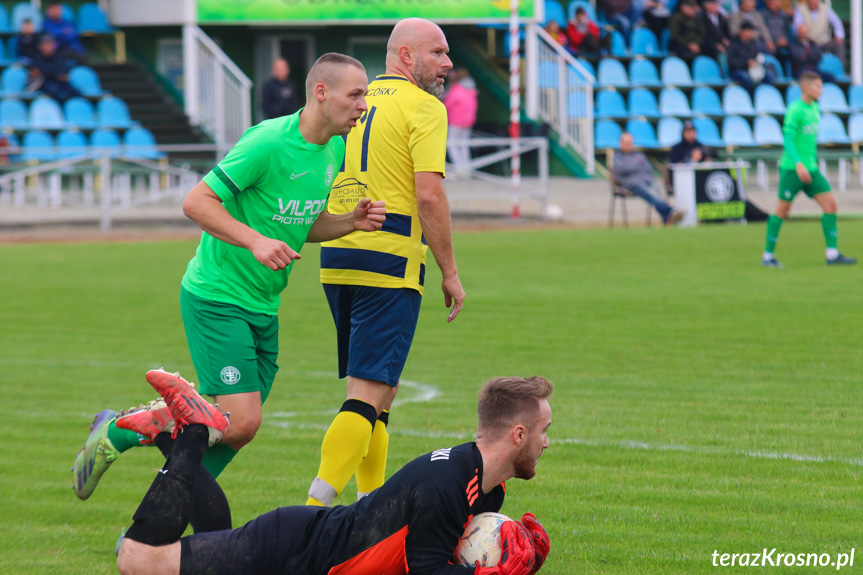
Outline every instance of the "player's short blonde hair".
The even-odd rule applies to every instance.
[[[542,376],[532,376],[527,378],[515,377],[500,377],[490,380],[479,393],[478,410],[478,429],[481,434],[496,436],[514,425],[521,423],[530,428],[538,421],[540,413],[539,402],[552,394],[553,384]]]
[[[342,68],[346,66],[352,66],[357,68],[365,73],[365,69],[362,63],[358,60],[350,56],[341,53],[331,52],[323,55],[318,58],[308,73],[305,85],[308,98],[314,91],[314,86],[319,83],[323,83],[328,86],[333,86],[337,85],[340,77]]]

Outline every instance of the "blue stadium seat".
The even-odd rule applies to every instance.
[[[660,36],[660,49],[664,52],[668,52],[670,40],[670,29],[667,27],[663,29],[663,30]]]
[[[706,56],[697,56],[693,62],[693,80],[695,84],[714,85],[724,85],[728,82],[722,76],[719,66],[715,60]]]
[[[545,0],[545,19],[543,23],[543,26],[547,24],[550,20],[556,20],[561,28],[565,29],[567,25],[567,18],[566,13],[561,3],[557,0]]]
[[[97,103],[98,123],[99,127],[104,128],[119,128],[123,129],[131,127],[133,123],[129,114],[128,108],[124,101],[119,98],[110,96],[102,99]]]
[[[557,89],[559,86],[559,70],[556,61],[546,60],[540,62],[538,67],[539,85],[540,89]]]
[[[734,85],[729,85],[723,90],[722,97],[723,110],[726,115],[756,115],[748,92],[740,86]]]
[[[78,14],[78,19],[77,23],[79,32],[97,32],[104,33],[113,31],[112,27],[108,24],[106,16],[97,3],[85,3],[80,6]]]
[[[659,46],[659,42],[652,30],[643,27],[639,27],[632,32],[630,40],[631,48],[632,53],[636,55],[653,56],[663,56],[667,53],[662,51]]]
[[[785,103],[781,94],[774,86],[766,84],[760,84],[755,88],[754,107],[757,114],[772,114],[783,115],[786,110]]]
[[[76,22],[76,18],[75,13],[72,7],[65,3],[61,3],[61,18],[69,22],[74,23]]]
[[[98,75],[93,69],[86,66],[74,66],[69,73],[69,82],[74,87],[83,95],[87,97],[98,97],[106,94],[102,89]]]
[[[614,56],[628,56],[630,53],[627,47],[624,36],[617,30],[613,30],[607,33],[611,35],[610,53]]]
[[[821,118],[818,139],[818,144],[849,144],[850,140],[845,130],[845,126],[840,118],[834,114],[830,113],[824,113]]]
[[[762,115],[756,117],[754,121],[754,132],[753,136],[757,145],[768,146],[783,146],[783,136],[782,129],[777,119],[768,115]]]
[[[577,58],[577,62],[583,67],[592,75],[595,80],[597,76],[596,70],[593,64],[589,61],[582,58]]]
[[[687,117],[692,115],[689,102],[685,94],[679,88],[669,87],[661,90],[659,96],[659,105],[660,113],[664,116]]]
[[[838,57],[830,53],[823,53],[820,61],[818,65],[818,70],[832,74],[837,81],[846,82],[850,81],[846,74],[841,61]]]
[[[64,107],[64,113],[68,126],[90,130],[95,128],[97,124],[93,105],[86,99],[79,97],[73,97],[65,102]]]
[[[722,124],[722,138],[727,146],[739,147],[752,146],[756,145],[749,123],[743,117],[731,115],[724,118]]]
[[[583,7],[588,14],[591,21],[598,22],[595,9],[592,3],[587,0],[571,0],[568,6],[567,15],[569,20],[575,20],[575,13],[578,7]]]
[[[20,32],[21,26],[24,20],[28,19],[32,21],[37,31],[42,29],[43,17],[41,13],[30,1],[25,2],[20,2],[13,7],[11,14],[11,26],[14,32]]]
[[[25,130],[29,128],[26,105],[21,100],[13,99],[4,99],[0,101],[0,127],[4,130],[8,129],[19,130]]]
[[[22,159],[27,162],[36,161],[51,161],[56,159],[56,151],[54,147],[54,141],[51,135],[47,132],[34,130],[26,133],[23,138],[22,143]]]
[[[615,122],[611,120],[600,120],[595,123],[594,136],[594,149],[619,149],[619,142],[622,131],[619,125]]]
[[[65,130],[58,133],[56,141],[57,155],[60,159],[86,155],[89,152],[87,139],[82,132],[75,130]]]
[[[634,58],[629,65],[629,76],[630,84],[634,86],[660,86],[661,84],[656,67],[652,61],[642,58]]]
[[[599,86],[606,86],[625,87],[629,85],[626,71],[622,63],[616,59],[606,58],[600,61],[598,67],[598,75],[597,77]]]
[[[764,65],[772,68],[776,75],[776,82],[783,85],[789,83],[791,80],[786,73],[779,61],[773,56],[768,54],[764,54]]]
[[[725,144],[720,135],[719,130],[715,122],[711,118],[697,117],[692,120],[697,132],[697,137],[700,142],[706,146],[711,147],[724,147]]]
[[[634,145],[640,148],[651,149],[659,147],[659,145],[654,128],[647,120],[637,119],[630,119],[626,125],[626,131],[630,133],[633,137]]]
[[[11,64],[15,61],[14,56],[14,52],[8,51],[6,43],[0,37],[0,66],[5,66]]]
[[[126,130],[123,139],[125,148],[124,153],[126,157],[133,158],[141,158],[154,160],[162,158],[166,156],[166,154],[157,150],[154,136],[148,129],[138,126]]]
[[[849,89],[849,107],[852,111],[857,112],[863,111],[863,85],[852,85]]]
[[[702,87],[698,87],[693,90],[692,95],[692,109],[695,114],[701,114],[709,116],[723,116],[724,112],[718,95],[712,88]]]
[[[682,140],[682,135],[683,123],[679,118],[665,117],[660,120],[657,128],[659,145],[664,148],[673,146]]]
[[[7,140],[9,147],[16,148],[20,147],[20,142],[17,136],[13,133],[6,133],[2,135]],[[22,161],[21,155],[17,153],[8,155],[8,157],[10,162],[18,162]]]
[[[61,107],[57,101],[48,96],[38,96],[31,104],[29,111],[29,123],[31,129],[42,130],[59,130],[64,128],[66,124]]]
[[[4,33],[13,32],[19,32],[16,30],[12,29],[9,17],[8,11],[4,5],[0,4],[0,32]]]
[[[662,83],[666,85],[677,86],[688,86],[692,85],[692,80],[689,68],[683,60],[674,56],[663,58],[660,68],[660,72]]]
[[[593,108],[593,102],[587,100],[586,93],[580,90],[576,90],[569,93],[567,104],[566,114],[568,118],[583,118],[588,116],[588,108]]]
[[[851,142],[856,143],[863,142],[863,113],[854,113],[849,117],[848,128],[848,135]]]
[[[652,92],[645,88],[637,88],[630,91],[628,95],[628,108],[631,116],[642,116],[648,118],[658,118],[660,115],[656,98]]]
[[[786,105],[790,106],[793,102],[800,98],[801,94],[800,86],[797,84],[792,84],[787,88],[786,93]]]
[[[25,95],[25,88],[28,78],[28,74],[26,69],[18,65],[13,65],[4,69],[0,75],[0,95],[5,96],[21,96]]]
[[[822,112],[831,112],[835,113],[846,114],[850,112],[844,93],[835,83],[824,83],[821,97],[819,101],[819,105]]]
[[[121,141],[119,135],[114,130],[104,129],[96,129],[91,134],[91,145],[94,151],[101,153],[108,152],[112,155],[116,155],[120,153],[121,147]]]
[[[596,97],[596,118],[626,118],[629,114],[623,96],[617,91],[613,89],[605,89],[597,92]]]

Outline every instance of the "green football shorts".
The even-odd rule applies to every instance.
[[[278,339],[278,316],[251,312],[235,305],[202,299],[181,287],[180,306],[190,353],[198,376],[200,393],[208,395],[224,395],[260,391],[262,404],[266,399],[271,389],[277,371]]]
[[[812,198],[819,194],[831,191],[830,185],[826,178],[817,170],[808,171],[813,181],[809,184],[805,184],[799,179],[796,170],[779,169],[780,179],[778,193],[778,199],[791,202],[801,190],[809,197]]]

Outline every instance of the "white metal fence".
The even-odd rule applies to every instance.
[[[544,121],[556,131],[560,142],[571,147],[584,159],[587,173],[593,174],[595,166],[593,134],[593,86],[596,78],[537,24],[530,24],[526,30],[526,56],[528,60],[526,84],[526,113],[531,119]]]
[[[184,74],[185,88],[185,111],[192,122],[200,127],[216,144],[223,153],[227,152],[239,139],[251,123],[251,81],[212,40],[197,25],[185,25],[183,29]]]

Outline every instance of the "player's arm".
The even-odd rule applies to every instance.
[[[216,238],[229,244],[247,249],[253,254],[257,261],[275,271],[286,267],[293,260],[302,257],[284,242],[267,237],[235,219],[222,205],[222,199],[202,180],[188,193],[183,203],[183,212],[206,232]]]
[[[425,239],[443,275],[442,288],[445,298],[445,306],[452,309],[447,319],[448,322],[456,318],[462,307],[465,297],[465,292],[461,284],[455,259],[452,238],[450,212],[442,174],[437,172],[415,172],[415,180],[419,218]]]
[[[318,243],[332,240],[342,237],[355,231],[364,231],[368,232],[380,230],[386,218],[385,201],[373,201],[369,198],[363,198],[357,205],[353,212],[334,215],[325,210],[320,214],[311,227],[306,242]]]
[[[787,113],[783,126],[783,148],[786,155],[794,164],[799,179],[805,184],[811,183],[811,176],[801,160],[799,153],[794,142],[794,139],[801,129],[800,125],[799,114],[796,110],[788,115]]]

